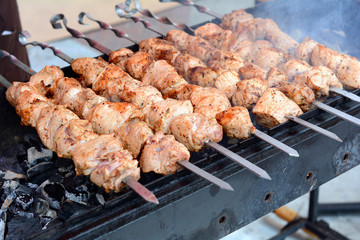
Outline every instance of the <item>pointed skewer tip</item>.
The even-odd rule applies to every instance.
[[[293,152],[289,153],[289,156],[294,157],[300,157],[299,153],[295,150],[295,152]]]

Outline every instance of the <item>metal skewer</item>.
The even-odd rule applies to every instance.
[[[196,8],[199,12],[204,13],[213,17],[220,19],[223,18],[220,15],[209,10],[207,7],[196,4],[189,0],[158,0],[161,2],[177,2],[185,6],[191,6]]]
[[[125,184],[136,192],[145,200],[152,203],[159,204],[159,203],[155,195],[149,190],[144,186],[138,182],[137,181],[136,179],[131,176],[129,176],[125,178],[124,177],[123,181]],[[11,86],[12,84],[1,75],[0,76],[0,82],[7,88]],[[27,66],[19,60],[14,56],[8,53],[10,57],[20,63],[24,66]],[[53,51],[53,52],[57,54],[59,52],[57,51]],[[33,70],[33,74],[36,74],[35,70],[34,72]],[[22,66],[19,68],[23,70]],[[16,65],[16,66],[20,67],[17,65]]]
[[[21,69],[22,70],[31,75],[34,75],[36,72],[28,66],[27,65],[23,63],[14,56],[10,54],[6,51],[4,50],[0,50],[0,57],[8,57],[10,62]]]
[[[330,87],[329,89],[330,91],[338,94],[348,98],[354,101],[359,102],[360,102],[360,97],[355,94],[352,93],[342,89],[335,87]]]
[[[223,189],[229,190],[233,191],[233,188],[226,182],[216,177],[197,167],[191,163],[189,161],[187,164],[183,163],[185,161],[180,161],[182,162],[178,162],[178,163],[191,171],[216,185]],[[55,51],[54,53],[55,55],[60,51]],[[210,179],[209,175],[213,176]],[[70,59],[70,57],[67,58]],[[72,63],[70,62],[69,62],[70,64]],[[191,167],[188,166],[192,165],[191,166]]]

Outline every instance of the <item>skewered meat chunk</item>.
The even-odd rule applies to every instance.
[[[147,139],[153,135],[153,133],[151,129],[147,126],[145,122],[141,121],[138,119],[131,119],[131,120],[122,125],[116,132],[116,137],[117,135],[120,139],[125,149],[129,150],[134,158],[138,157],[144,146]]]
[[[237,10],[231,11],[233,12],[229,14],[225,14],[222,18],[221,27],[223,27],[225,29],[236,29],[238,24],[244,22],[246,22],[254,18],[252,15],[247,13],[244,9],[239,9],[241,10]]]
[[[253,109],[253,112],[256,118],[258,123],[268,128],[271,128],[280,124],[287,121],[285,117],[286,115],[297,116],[303,113],[299,106],[293,101],[289,99],[281,92],[273,88],[268,88],[265,92],[260,98],[257,103]]]
[[[327,48],[323,45],[319,44],[317,44],[313,49],[311,57],[311,61],[314,66],[325,66],[336,72],[340,65],[343,60],[344,60],[345,56],[331,49]]]
[[[290,60],[281,66],[279,67],[285,74],[288,78],[289,81],[293,81],[295,77],[311,69],[311,67],[307,62],[295,59],[292,59]]]
[[[183,101],[186,100],[190,100],[191,95],[195,90],[203,88],[202,87],[197,85],[191,84],[183,84],[185,85],[181,85],[174,89],[170,91],[166,94],[165,93],[164,98],[168,98],[168,97]]]
[[[190,101],[181,101],[173,99],[168,98],[168,99],[154,103],[150,108],[146,116],[146,123],[156,132],[160,131],[166,134],[170,133],[170,124],[174,117],[182,114],[189,113],[193,113],[193,107]]]
[[[360,88],[360,63],[357,59],[353,58],[350,58],[346,57],[341,63],[337,71],[337,76],[342,83],[349,88],[356,88],[356,89]]]
[[[130,90],[134,90],[139,87],[143,85],[140,81],[133,79],[129,74],[125,72],[119,67],[113,64],[109,64],[104,70],[98,77],[93,84],[93,90],[98,93],[105,97],[111,101],[116,102],[123,100],[124,89]]]
[[[143,80],[143,78],[146,72],[150,65],[151,65],[155,62],[154,61],[149,55],[144,52],[139,51],[126,60],[125,65],[126,72],[128,72],[132,77],[136,79]]]
[[[226,71],[234,71],[238,72],[240,68],[242,68],[245,64],[244,60],[241,58],[239,54],[230,52],[222,51],[217,51],[211,58],[208,62],[208,66],[212,68],[213,70],[219,74],[220,74]]]
[[[268,87],[267,83],[262,79],[260,78],[251,78],[253,79],[249,79],[243,80],[237,83],[237,89],[233,96],[232,97],[232,101],[233,105],[237,106],[241,106],[250,109],[254,107],[258,100],[266,90]]]
[[[96,94],[94,92],[92,89],[85,89],[84,91],[86,100],[83,105],[82,108],[81,116],[85,119],[90,119],[90,118],[95,107],[102,102],[108,101],[107,100],[107,99]]]
[[[258,50],[261,49],[268,49],[273,48],[273,46],[269,41],[265,40],[257,40],[253,42],[248,40],[244,40],[237,43],[232,50],[233,51],[239,54],[244,60],[248,61],[252,61],[257,54]]]
[[[194,77],[194,73],[190,74],[190,69],[197,67],[207,68],[207,65],[198,58],[192,56],[186,53],[179,53],[181,54],[177,55],[174,61],[169,64],[171,64],[178,70],[179,74],[185,78],[186,79],[193,79]]]
[[[298,47],[295,52],[295,58],[306,62],[309,64],[311,64],[311,59],[312,53],[314,48],[318,43],[310,38],[311,37],[306,37],[301,43]]]
[[[84,76],[84,78],[86,86],[92,86],[92,85],[96,80],[99,74],[105,70],[105,69],[108,65],[108,63],[100,58],[96,59],[88,57],[83,57],[85,58],[79,58],[74,60],[71,64],[72,70],[76,73]]]
[[[212,44],[214,46],[222,50],[229,50],[233,48],[237,41],[237,36],[232,31],[223,29],[219,26],[213,23],[208,23],[204,25],[199,27],[194,31],[195,35],[200,37],[206,40]]]
[[[282,85],[287,83],[288,82],[288,78],[285,74],[284,72],[279,69],[275,67],[272,67],[269,71],[267,75],[267,82],[269,87],[279,87]]]
[[[243,139],[249,138],[255,131],[256,130],[251,121],[249,113],[247,109],[243,107],[235,106],[221,112],[216,115],[216,118],[218,122],[222,125],[225,132],[226,132],[227,136],[232,137]]]
[[[163,55],[175,52],[179,52],[178,51],[175,45],[175,44],[169,42],[165,40],[157,38],[151,38],[143,40],[139,43],[139,50],[147,53],[152,57],[155,59],[158,59],[158,55]],[[169,60],[171,59],[170,57]]]
[[[131,57],[134,53],[132,50],[126,48],[122,48],[122,49],[116,51],[112,51],[109,56],[109,63],[112,63],[116,65],[121,68],[121,69],[125,71],[126,70],[125,65],[125,61],[126,63],[127,59]]]
[[[215,117],[217,113],[222,111],[231,107],[231,105],[228,99],[224,93],[216,88],[205,87],[196,90],[193,92],[190,98],[191,102],[194,106],[194,112],[196,113],[200,113],[206,117],[209,118],[215,118]]]
[[[43,108],[53,104],[52,103],[52,102],[46,98],[39,94],[26,90],[22,92],[21,93],[16,102],[16,112],[20,117],[21,115],[21,124],[22,124],[26,126],[30,126],[35,127],[41,112]]]
[[[11,86],[7,89],[6,94],[6,98],[9,103],[14,107],[16,106],[16,103],[18,99],[22,92],[27,91],[34,93],[38,93],[36,86],[31,83],[17,82],[13,82]]]
[[[290,83],[282,84],[279,88],[279,90],[283,93],[290,99],[296,103],[305,113],[313,108],[312,102],[315,100],[315,95],[313,91],[304,83],[296,83],[292,82],[294,83]]]
[[[138,167],[138,162],[132,158],[130,153],[122,148],[120,140],[112,134],[100,135],[99,137],[79,145],[73,150],[73,160],[75,164],[75,169],[77,174],[90,175],[90,180],[97,185],[104,187],[107,192],[113,190],[118,193],[125,185],[122,181],[125,177],[131,176],[137,180],[140,178],[140,170]]]
[[[124,98],[123,96],[124,101],[131,103],[137,106],[138,108],[143,109],[144,112],[146,112],[146,109],[150,107],[153,103],[164,100],[163,99],[161,93],[154,87],[150,85],[145,85],[147,86],[142,86],[137,88],[133,90],[134,89],[128,90],[125,86],[125,91]]]
[[[36,129],[41,140],[48,149],[52,151],[56,151],[55,140],[55,134],[58,129],[66,123],[73,119],[79,119],[77,115],[63,106],[58,105],[56,106],[52,106],[44,107],[41,111],[40,115],[36,123]]]
[[[86,120],[77,119],[73,119],[66,123],[57,130],[54,137],[55,141],[55,147],[57,155],[62,158],[71,158],[73,150],[75,149],[77,145],[81,144],[94,139],[98,137],[98,134],[94,133],[92,129],[92,126],[90,122]]]
[[[240,78],[243,79],[259,78],[266,79],[267,72],[265,70],[258,66],[249,62],[246,62],[243,67],[240,68],[238,73],[239,73]]]
[[[312,68],[308,71],[301,74],[296,77],[295,78],[294,82],[300,82],[304,83],[314,91],[318,97],[322,96],[323,95],[328,96],[329,94],[329,87],[334,86],[342,89],[343,87],[341,83],[334,73],[328,68],[324,66],[317,66],[319,67],[314,67]]]
[[[228,71],[219,75],[215,82],[214,86],[218,89],[224,92],[227,97],[227,98],[231,99],[232,95],[233,96],[237,89],[237,83],[240,82],[240,79],[236,71]]]
[[[55,91],[55,87],[53,83],[57,78],[65,77],[64,76],[64,74],[60,68],[61,67],[55,66],[45,66],[42,70],[35,75],[31,76],[29,82],[30,82],[35,85],[36,89],[39,89],[36,91],[40,93],[44,96],[51,96],[53,95]]]
[[[198,151],[204,146],[205,142],[209,141],[220,142],[223,136],[223,132],[222,127],[218,124],[214,118],[208,119],[201,114],[197,113],[190,113],[188,114],[183,114],[178,116],[173,119],[170,125],[171,132],[174,137],[179,141],[185,145],[190,151]]]
[[[142,119],[144,116],[142,111],[135,106],[129,103],[121,102],[122,103],[116,102],[102,102],[96,106],[93,111],[90,120],[92,124],[93,128],[96,133],[101,134],[115,133],[123,124],[131,119],[136,118]]]
[[[260,48],[257,52],[256,56],[252,58],[252,62],[257,65],[264,69],[264,70],[268,72],[271,68],[271,67],[275,67],[283,63],[286,59],[283,53],[275,50],[276,49],[264,48]]]
[[[182,167],[176,163],[181,160],[189,161],[190,154],[187,148],[182,144],[176,141],[173,135],[165,135],[161,132],[157,132],[156,134],[148,139],[142,153],[140,160],[140,165],[143,172],[148,172],[152,171],[166,175],[175,172]]]
[[[188,74],[190,82],[197,85],[204,87],[209,86],[207,87],[211,87],[214,86],[215,82],[218,77],[218,74],[210,68],[208,67],[197,66],[189,70]]]

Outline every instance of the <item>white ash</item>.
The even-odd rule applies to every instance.
[[[41,147],[41,151],[39,151],[34,147],[30,147],[27,151],[27,160],[26,162],[29,168],[35,165],[40,162],[50,161],[53,157],[53,152],[48,149],[42,148]]]

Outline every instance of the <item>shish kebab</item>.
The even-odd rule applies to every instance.
[[[328,131],[310,123],[303,120],[294,116],[286,115],[282,117],[282,121],[291,120],[310,128],[326,136],[338,141],[342,141],[335,134]],[[152,28],[151,29],[151,24],[145,20],[141,19],[138,17],[136,17],[128,15],[123,15],[123,11],[120,7],[116,6],[116,9],[119,16],[124,17],[131,19],[136,22],[141,21],[145,27],[157,33],[159,33],[157,31]],[[251,64],[251,66],[245,66],[244,69],[244,75],[249,75],[249,71],[251,76],[253,73],[258,71],[262,69],[258,67],[255,69],[252,68],[257,65]],[[331,108],[331,109],[327,111],[333,110],[332,112],[334,115],[334,111],[336,111],[336,110]],[[225,67],[223,63],[221,66],[226,68],[226,65]],[[351,115],[347,117],[353,119]],[[102,26],[105,26],[103,25],[99,25],[102,27],[105,29],[107,29]],[[243,83],[247,81],[242,81],[239,83]],[[99,24],[100,21],[96,20]],[[299,88],[298,85],[297,88]]]
[[[189,35],[182,31],[171,30],[167,35],[167,39],[175,43],[180,49],[188,52],[206,62],[211,59],[208,64],[218,70],[227,67],[231,61],[232,64],[242,77],[243,77],[245,71],[245,76],[248,75],[247,70],[251,70],[250,75],[254,74],[253,70],[263,72],[265,75],[266,71],[251,63],[249,64],[245,64],[245,67],[241,68],[244,64],[242,59],[234,54],[229,52],[225,53],[214,50],[211,44],[202,39]],[[275,43],[277,43],[285,52],[288,48],[294,50],[294,46],[297,46],[297,42],[278,29],[276,24],[270,20],[271,26],[278,30],[279,34],[272,34],[271,36]],[[328,106],[316,100],[310,103],[321,109],[360,126],[360,120],[350,115]],[[294,89],[303,94],[308,94],[301,87],[293,84],[287,84],[286,86],[282,86],[283,91],[288,92],[290,96],[299,100],[297,96],[292,93]],[[119,16],[129,18],[137,22],[137,21],[146,22],[146,21],[137,17],[128,16],[123,14],[124,4],[120,4],[115,7]],[[336,84],[335,87],[330,87],[330,89],[358,101],[358,96],[342,90]],[[281,117],[284,120],[292,120],[301,124],[306,122],[288,114]],[[255,85],[263,85],[263,91],[267,88],[259,80],[255,79]],[[314,69],[317,76],[319,72],[324,72],[323,69]],[[155,18],[164,23],[169,23],[157,17]],[[151,30],[150,25],[144,23],[145,27]],[[320,132],[321,129],[317,127],[312,129]],[[331,137],[327,132],[321,131],[325,135]],[[307,82],[303,77],[299,82]],[[190,41],[187,40],[187,37],[194,38]],[[148,15],[148,10],[142,12]],[[254,80],[251,78],[251,84],[254,84]],[[263,121],[268,127],[272,126]],[[240,84],[242,84],[248,81],[241,81]],[[171,23],[172,25],[177,26],[177,24]],[[287,41],[281,38],[286,37]],[[148,16],[154,17],[154,15],[152,14]],[[262,57],[260,61],[266,59]],[[282,94],[277,93],[278,97]],[[254,112],[258,112],[256,108]],[[177,41],[174,41],[174,36]],[[324,74],[331,74],[328,72]],[[180,24],[181,27],[184,24]],[[256,69],[252,69],[252,68],[256,67]],[[256,76],[259,73],[255,73]],[[288,42],[291,44],[286,44]]]
[[[262,139],[280,149],[283,151],[287,152],[290,156],[298,156],[297,152],[295,150],[265,134],[252,127],[255,131],[256,136]],[[80,33],[76,32],[76,30],[72,29],[68,29],[68,30],[72,35],[73,36],[79,38],[83,38],[85,37],[86,41],[93,47],[99,50],[100,51],[104,49],[103,45],[101,48],[97,48],[99,45],[99,43],[94,43],[94,41],[87,38],[83,35]],[[246,115],[244,111],[238,108],[236,110],[232,112],[230,110],[228,114],[224,114],[224,118],[226,118],[233,117],[232,121],[234,122],[238,116],[242,115]],[[101,26],[106,29],[109,29],[116,33],[118,31],[116,30],[111,28],[111,26],[105,23],[96,20],[99,24]],[[55,20],[60,20],[60,16],[59,15],[54,19],[53,23],[55,23]],[[120,32],[116,34],[117,36],[124,35],[125,33]],[[111,50],[107,50],[109,51],[103,53],[107,54],[111,53]],[[249,131],[247,135],[246,133],[246,137],[249,137]],[[191,90],[184,89],[184,92]],[[252,126],[251,122],[249,120],[248,123]],[[237,125],[240,123],[234,123],[233,124]],[[137,41],[131,40],[135,43]],[[192,84],[186,84],[189,86]],[[252,134],[254,131],[252,130],[251,131]],[[68,28],[66,25],[64,27]],[[189,96],[189,94],[186,95]],[[236,113],[238,114],[233,114]]]
[[[99,135],[94,132],[89,121],[80,119],[72,112],[61,105],[57,105],[45,95],[50,93],[44,84],[53,81],[55,77],[62,77],[62,71],[56,67],[47,67],[47,73],[41,72],[32,76],[29,82],[13,82],[12,84],[2,77],[2,80],[8,88],[6,92],[6,98],[12,106],[16,107],[16,111],[21,119],[21,123],[27,126],[35,127],[44,145],[52,151],[56,151],[58,155],[73,159],[77,175],[78,174],[90,175],[90,180],[97,185],[104,188],[108,192],[112,190],[118,193],[126,184],[147,201],[158,204],[157,198],[147,189],[136,181],[140,178],[140,171],[137,160],[133,159],[131,155],[128,151],[123,149],[122,144],[119,139],[112,134],[103,135]],[[17,61],[12,55],[9,55],[13,58]],[[90,109],[83,109],[87,111]]]
[[[285,57],[292,57],[299,44],[279,28],[275,22],[270,19],[255,18],[250,14],[243,10],[235,10],[231,13],[219,19],[223,20],[220,27],[212,23],[206,24],[195,30],[183,23],[177,23],[166,17],[159,17],[155,15],[148,9],[142,9],[140,2],[137,0],[127,0],[125,4],[121,3],[116,6],[116,11],[119,16],[129,18],[135,21],[142,21],[138,18],[134,17],[129,17],[122,12],[124,11],[129,14],[133,14],[138,12],[145,16],[152,18],[162,23],[174,26],[179,29],[192,32],[197,36],[203,38],[222,50],[237,50],[245,52],[245,55],[256,56],[251,62],[256,63],[265,64],[273,61],[278,62],[284,58],[283,54],[288,55]],[[354,59],[350,60],[349,56],[346,56],[347,61],[344,65],[352,65],[351,70],[347,70],[343,69],[338,77],[344,84],[352,88],[360,88],[360,79],[349,79],[349,76],[354,76],[353,72],[356,70]],[[356,101],[360,102],[360,97],[354,94],[344,90],[336,86],[330,86],[327,91],[331,91]],[[265,46],[268,44],[260,41],[260,47],[257,43],[254,49],[258,54],[249,54],[249,41],[262,40],[262,39],[270,41],[270,46]],[[214,16],[213,13],[206,8],[195,4],[190,1],[176,1],[186,5],[195,6],[199,11]],[[340,65],[333,68],[327,66],[336,73]],[[130,4],[134,2],[135,8],[130,11]],[[144,20],[143,25],[148,28],[149,26]],[[311,41],[312,49],[316,44]],[[227,29],[221,32],[221,27]],[[159,33],[159,32],[151,28],[152,31]],[[242,45],[247,45],[244,50]],[[262,71],[252,64],[257,70]],[[276,49],[283,53],[277,53]],[[241,43],[238,47],[237,43]],[[239,57],[243,57],[242,53]],[[326,62],[320,65],[327,64]],[[233,34],[230,30],[234,31]]]
[[[200,141],[198,145],[195,150],[200,148],[206,145],[216,150],[232,160],[240,164],[252,172],[266,179],[271,179],[266,172],[254,164],[250,162],[229,150],[223,147],[215,142],[211,141]],[[163,93],[168,89],[173,88],[173,84],[182,83],[188,83],[177,74],[175,69],[164,61],[158,64],[165,64],[170,66],[170,70],[167,66],[166,71],[168,70],[170,71],[165,73],[172,73],[163,78],[157,80],[161,82],[165,83],[156,87],[162,86]],[[184,133],[180,129],[176,129],[176,127],[172,126],[172,131],[176,132],[176,138],[180,141],[187,145],[190,139],[189,136],[184,136]],[[192,117],[183,122],[177,121],[181,125],[186,128],[197,125],[195,123],[196,119],[193,115]],[[56,22],[64,18],[64,15],[55,15],[51,21],[55,28],[59,27]],[[138,63],[135,62],[134,64],[129,64],[133,69],[135,74],[143,74],[139,70]],[[82,38],[86,37],[72,28],[71,31],[68,30],[71,34]],[[151,73],[151,69],[148,75],[150,80],[152,77],[159,78],[156,73]],[[206,108],[212,108],[211,103],[209,105],[204,107],[204,108],[198,107],[198,109],[203,109],[203,113]],[[74,71],[80,74],[82,73],[75,69],[74,68],[74,62],[72,65]],[[209,96],[210,95],[203,91],[198,93],[201,94]],[[105,54],[112,53],[109,49]],[[216,119],[210,119],[208,120],[216,122]],[[294,155],[298,155],[295,150]],[[97,47],[100,43],[96,43]],[[65,27],[68,28],[64,22]],[[88,42],[93,40],[87,40]],[[81,63],[81,60],[77,61]],[[87,59],[87,61],[91,59]],[[225,96],[226,102],[227,100]]]
[[[176,141],[173,136],[164,134],[160,132],[153,134],[152,130],[141,120],[140,110],[134,105],[129,103],[109,102],[103,97],[98,96],[90,88],[82,88],[80,84],[76,79],[68,78],[63,78],[55,81],[53,85],[58,85],[54,97],[57,102],[63,104],[83,117],[88,118],[96,132],[104,134],[113,133],[134,156],[138,156],[141,150],[140,166],[144,173],[152,171],[162,174],[169,174],[179,169],[176,162],[222,188],[229,190],[233,190],[229,184],[223,181],[188,162],[190,154],[184,145]],[[84,105],[91,105],[92,112],[86,106],[87,113],[82,113],[81,108],[82,101]],[[103,115],[105,111],[107,116],[106,121]],[[46,71],[47,66],[41,71]],[[124,121],[127,117],[129,121]],[[53,50],[59,51],[54,48]]]

